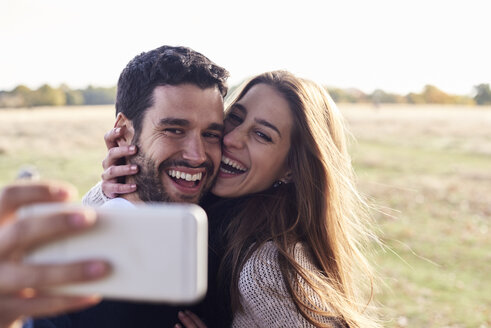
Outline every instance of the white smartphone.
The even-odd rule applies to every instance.
[[[199,300],[205,295],[207,286],[207,247],[208,235],[207,215],[201,207],[191,204],[166,204],[142,205],[132,208],[95,208],[98,218],[95,226],[79,234],[50,242],[35,249],[25,257],[27,263],[44,264],[62,263],[90,259],[106,259],[111,263],[112,271],[108,277],[97,281],[79,283],[50,288],[51,292],[74,295],[99,294],[106,298],[182,304],[191,303]],[[82,205],[53,203],[32,205],[19,210],[18,215],[19,219],[29,219],[36,216],[56,213],[83,207]]]

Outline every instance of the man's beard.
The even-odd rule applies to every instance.
[[[129,163],[138,165],[139,171],[134,177],[137,186],[137,190],[140,200],[147,202],[171,202],[172,200],[165,190],[162,181],[162,177],[161,175],[166,173],[155,167],[155,161],[145,156],[139,147],[139,150],[137,154],[129,159]]]
[[[155,161],[150,158],[141,150],[141,146],[137,145],[138,149],[138,153],[129,159],[129,163],[132,164],[138,165],[139,171],[134,177],[137,187],[137,192],[141,201],[146,202],[198,202],[205,192],[209,190],[216,180],[217,176],[210,180],[208,184],[202,188],[197,200],[195,195],[191,196],[181,195],[180,199],[172,199],[170,195],[166,192],[163,182],[162,175],[166,174],[166,168],[177,166],[195,168],[185,161],[181,160],[180,161],[171,159],[166,160],[157,166]],[[206,177],[210,177],[213,176],[214,166],[211,161],[206,161],[198,167],[206,168]]]

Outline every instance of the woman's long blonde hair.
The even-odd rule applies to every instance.
[[[240,100],[253,85],[266,84],[274,88],[288,101],[293,116],[293,128],[291,136],[291,146],[287,159],[292,175],[292,182],[263,192],[245,197],[241,211],[231,220],[226,232],[228,243],[220,272],[228,271],[233,312],[240,310],[238,283],[241,270],[252,253],[268,241],[273,241],[278,249],[280,267],[288,290],[298,310],[308,321],[317,326],[322,326],[318,315],[341,318],[349,327],[378,327],[377,323],[366,311],[373,289],[372,271],[363,253],[365,243],[374,237],[367,228],[367,209],[355,186],[351,159],[347,151],[345,127],[342,116],[324,88],[311,81],[299,78],[286,71],[275,71],[258,75],[249,81],[231,98],[231,103]],[[295,248],[300,242],[317,268],[315,272],[307,270],[300,265],[295,258]],[[359,292],[366,289],[369,285],[369,295]],[[315,297],[318,301],[312,302],[312,292]],[[363,285],[362,280],[369,282]]]

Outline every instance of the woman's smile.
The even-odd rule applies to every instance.
[[[222,155],[219,173],[219,176],[222,178],[232,177],[243,174],[249,169],[242,163],[226,155]]]

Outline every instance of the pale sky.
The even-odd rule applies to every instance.
[[[43,0],[0,0],[0,90],[9,90],[21,83],[35,89],[45,82],[55,86],[66,82],[71,88],[83,88],[90,84],[98,86],[114,86],[122,69],[136,55],[164,44],[188,46],[201,52],[231,72],[230,85],[254,74],[275,69],[286,69],[301,76],[313,79],[325,85],[344,88],[354,87],[370,93],[377,88],[396,93],[420,92],[425,84],[432,84],[449,93],[470,94],[475,84],[491,82],[491,0],[413,0],[409,1],[387,0],[290,1],[286,0],[208,1],[204,0],[166,1]]]

